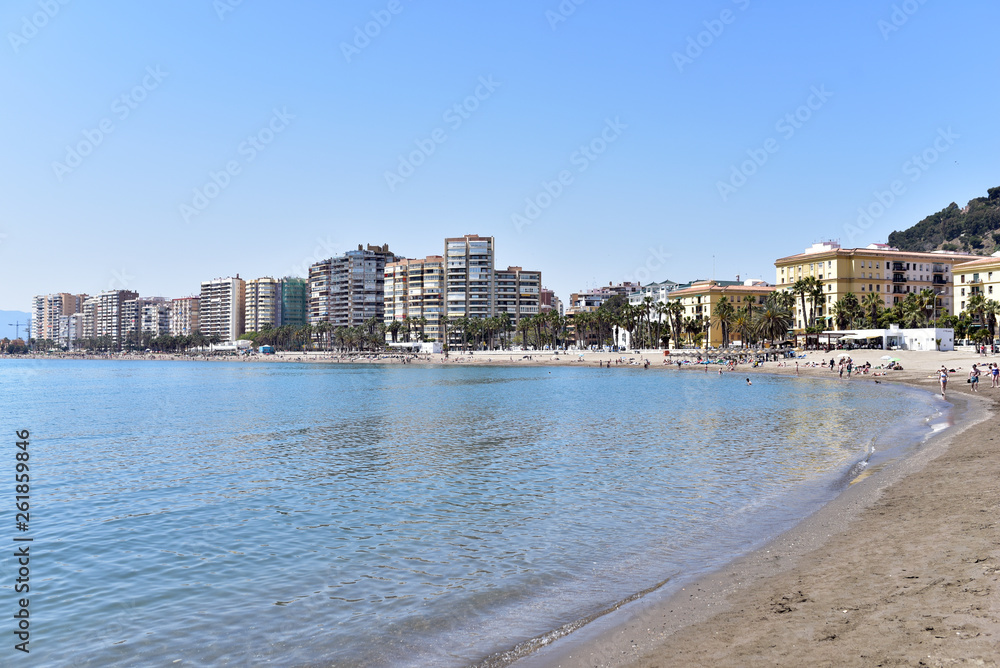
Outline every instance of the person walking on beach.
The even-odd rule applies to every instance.
[[[992,383],[991,387],[997,388],[1000,387],[1000,366],[996,363],[992,363],[990,372]]]
[[[948,369],[944,366],[942,366],[939,373],[939,377],[940,381],[942,398],[945,398],[946,394],[946,389],[948,381]]]
[[[970,374],[971,387],[973,392],[978,392],[978,388],[979,378],[981,373],[976,364],[973,364]]]

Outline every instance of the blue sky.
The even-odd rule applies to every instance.
[[[195,294],[202,280],[237,274],[248,278],[301,272],[311,262],[365,243],[385,243],[407,257],[441,253],[444,237],[473,233],[496,236],[497,262],[537,269],[559,296],[612,281],[709,278],[760,277],[774,281],[773,261],[825,238],[865,246],[955,201],[961,204],[999,184],[995,28],[1000,8],[995,2],[944,3],[939,1],[810,3],[751,0],[682,3],[573,1],[464,3],[385,0],[344,3],[208,0],[162,3],[9,0],[0,9],[3,144],[0,153],[0,309],[28,310],[30,295],[61,291],[91,293],[122,287],[168,298]],[[904,188],[864,232],[849,227],[895,180]],[[935,159],[914,168],[913,155]]]

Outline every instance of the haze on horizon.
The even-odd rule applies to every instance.
[[[222,276],[301,275],[309,263],[372,242],[413,258],[442,252],[444,237],[473,233],[496,237],[497,264],[542,270],[544,283],[565,300],[572,291],[624,280],[774,278],[773,260],[827,238],[852,246],[883,240],[954,201],[961,205],[996,185],[1000,135],[996,131],[995,32],[1000,6],[982,0],[953,4],[916,0],[811,4],[730,0],[676,6],[644,1],[614,4],[580,0],[480,4],[379,0],[331,5],[204,0],[163,6],[47,0],[13,0],[0,8],[4,144],[0,158],[3,204],[0,220],[0,309],[27,311],[33,294],[127,288],[168,298],[195,294],[201,281]],[[896,181],[905,185],[865,231],[854,230],[859,208],[870,208]]]

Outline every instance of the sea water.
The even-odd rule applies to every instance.
[[[869,455],[918,443],[945,404],[923,393],[861,377],[846,380],[755,375],[751,387],[739,373],[642,369],[87,361],[0,361],[0,426],[3,430],[0,544],[14,537],[13,478],[15,429],[31,432],[31,653],[22,662],[41,666],[214,665],[465,666],[598,613],[637,592],[720,565],[805,516],[844,487]],[[0,565],[0,610],[14,611],[17,564],[6,547]],[[4,612],[3,637],[13,647],[12,618]]]

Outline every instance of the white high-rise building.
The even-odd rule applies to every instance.
[[[363,325],[365,321],[374,318],[381,322],[384,318],[384,288],[386,264],[398,259],[386,246],[361,246],[340,256],[313,264],[309,273],[309,323],[313,325],[328,322],[338,327],[355,327]]]
[[[446,313],[450,320],[463,317],[476,318],[485,318],[495,315],[494,249],[494,239],[473,234],[461,237],[445,239],[446,287]]]
[[[238,276],[234,277],[220,278],[201,283],[199,320],[201,333],[208,337],[217,336],[222,343],[234,343],[245,331],[245,296],[246,286],[245,281]]]

